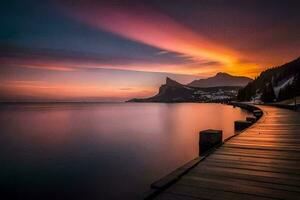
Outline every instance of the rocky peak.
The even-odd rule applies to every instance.
[[[216,77],[221,77],[219,78],[224,77],[231,77],[233,76],[227,73],[222,72],[218,72],[215,76]]]
[[[172,78],[167,77],[166,80],[166,84],[164,85],[171,86],[181,86],[183,85],[179,83],[174,80],[170,79]]]

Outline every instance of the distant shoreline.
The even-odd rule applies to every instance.
[[[38,102],[39,101],[35,102],[0,102],[0,106],[2,104],[96,104],[101,103],[105,104],[106,103],[117,103],[115,104],[122,103],[134,103],[139,104],[148,103],[152,103],[159,104],[157,103],[168,104],[185,103],[197,103],[206,104],[211,103],[216,104],[226,104],[228,103],[218,102],[190,102],[186,101],[178,102],[137,102],[123,101],[115,102],[117,101],[108,102],[110,101],[105,102],[99,101],[92,102],[86,101],[88,102],[82,101],[57,101],[59,102],[51,101],[44,101]]]
[[[96,103],[94,104],[99,103],[126,103],[123,101],[118,101],[120,102],[113,101],[109,102],[103,101],[37,101],[31,102],[22,101],[18,102],[0,102],[0,104],[65,104],[67,103],[72,104],[72,103],[74,104],[89,103],[91,104]]]

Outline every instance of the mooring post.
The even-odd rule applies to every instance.
[[[253,113],[254,116],[258,118],[260,118],[262,116],[263,112],[260,110],[254,110]]]
[[[199,156],[201,156],[203,155],[209,150],[217,145],[222,144],[222,130],[215,130],[210,129],[206,130],[200,131],[199,136]]]
[[[245,129],[252,125],[252,122],[248,121],[237,120],[239,121],[235,121],[234,124],[234,128],[236,131],[240,131]]]

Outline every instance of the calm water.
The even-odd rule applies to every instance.
[[[1,167],[0,174],[1,194],[11,195],[11,197],[23,199],[138,199],[143,192],[148,190],[151,183],[171,171],[197,156],[198,152],[198,131],[210,128],[223,130],[225,138],[233,134],[233,120],[244,119],[247,113],[238,108],[217,104],[168,104],[116,103],[112,104],[102,103],[100,104],[42,104],[1,106],[0,115],[1,134],[0,139],[0,159]]]

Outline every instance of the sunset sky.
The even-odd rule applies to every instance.
[[[63,100],[112,101],[122,101],[135,97],[146,97],[155,94],[158,86],[162,84],[166,76],[173,78],[183,83],[187,83],[195,79],[212,76],[219,72],[225,72],[235,75],[249,76],[253,78],[266,68],[283,64],[300,56],[300,2],[295,0],[276,1],[270,0],[154,0],[120,1],[73,0],[43,0],[11,0],[0,2],[1,27],[0,38],[0,101],[59,101]]]

